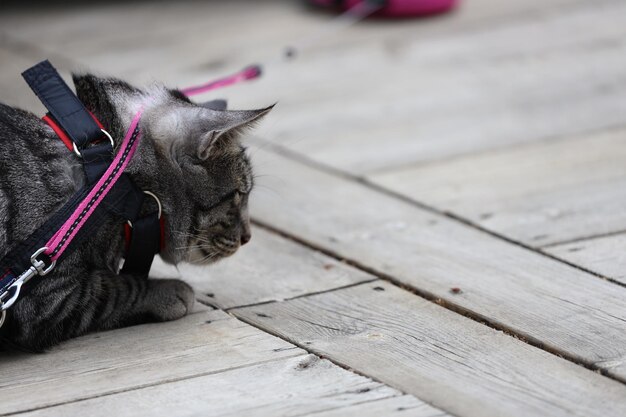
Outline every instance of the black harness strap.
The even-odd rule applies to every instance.
[[[32,273],[29,277],[40,277],[50,271],[55,266],[43,252],[44,246],[61,227],[90,192],[93,186],[112,163],[113,146],[109,141],[98,143],[103,137],[103,132],[92,116],[70,89],[48,61],[44,61],[22,73],[25,79],[49,111],[54,120],[74,143],[76,152],[82,159],[87,180],[87,185],[76,193],[42,225],[32,234],[14,245],[0,260],[0,327],[5,314],[5,309],[17,299],[22,285],[27,279],[23,278],[29,269],[39,271],[39,275]],[[131,241],[126,255],[127,263],[124,272],[148,274],[154,255],[159,252],[161,231],[159,222],[160,206],[159,201],[159,211],[140,217],[141,209],[145,199],[145,193],[138,188],[127,174],[122,174],[102,202],[78,231],[70,244],[56,261],[60,262],[80,244],[89,238],[111,215],[120,221],[129,220],[134,225]],[[139,135],[139,126],[132,134]]]
[[[30,257],[36,249],[43,246],[63,223],[68,216],[73,212],[75,208],[89,192],[89,187],[85,187],[76,193],[51,217],[40,227],[33,233],[24,240],[16,243],[0,261],[0,293],[0,297],[7,292],[9,288],[17,278],[16,274],[27,269],[32,265]]]
[[[23,72],[22,76],[48,110],[50,118],[65,132],[74,145],[74,150],[83,160],[83,165],[88,184],[94,184],[104,172],[112,160],[113,144],[108,141],[97,143],[106,136],[90,113],[61,77],[49,61],[45,60]],[[88,147],[91,143],[95,146]]]
[[[22,75],[28,84],[61,127],[69,135],[80,151],[90,143],[102,138],[103,133],[83,104],[70,89],[49,61],[45,60],[23,72]]]
[[[93,144],[103,138],[103,133],[91,114],[74,94],[47,59],[25,71],[22,75],[32,89],[41,100],[54,120],[67,134],[79,150],[88,184],[94,184],[108,167],[112,159],[112,147],[109,141]],[[138,216],[144,199],[144,194],[125,173],[103,204],[111,213],[129,221],[134,225],[128,251],[123,272],[148,273],[155,254],[159,252],[160,244],[160,222],[153,222],[154,212],[139,220]],[[100,222],[94,219],[93,224],[86,224],[85,229],[94,230]],[[147,243],[156,236],[156,241]]]
[[[132,223],[132,237],[129,247],[127,251],[122,273],[147,273],[150,269],[155,254],[159,252],[160,248],[160,220],[157,213],[155,212],[138,219]]]
[[[109,166],[112,160],[112,146],[110,142],[104,142],[82,150],[81,155],[83,163],[83,167],[88,184],[93,184],[99,179]]]
[[[123,174],[119,179],[114,187],[80,230],[72,242],[58,260],[59,263],[69,254],[83,243],[88,237],[93,235],[107,219],[114,219],[121,223],[127,220],[134,221],[138,218],[143,204],[143,193],[134,183],[127,174]],[[158,251],[152,253],[150,260],[150,265],[153,258]]]

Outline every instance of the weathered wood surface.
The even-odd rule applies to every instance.
[[[624,124],[626,109],[624,74],[626,70],[626,45],[621,41],[626,35],[626,3],[614,2],[608,5],[582,4],[536,19],[526,19],[503,25],[489,25],[470,31],[433,38],[412,36],[387,42],[361,44],[348,50],[329,50],[325,56],[317,55],[268,71],[265,80],[239,91],[249,97],[267,97],[269,84],[279,96],[280,103],[263,133],[269,138],[316,161],[355,173],[361,173],[394,168],[399,165],[446,159],[452,156],[575,134]]]
[[[343,417],[347,416],[364,417],[445,417],[450,415],[429,405],[409,395],[408,395],[358,404],[346,407],[325,411],[308,414],[312,417]]]
[[[31,91],[21,76],[23,71],[34,64],[35,62],[22,55],[7,49],[3,48],[0,35],[0,103],[9,105],[37,112],[37,114],[45,114],[45,108]]]
[[[278,58],[287,44],[298,38],[309,36],[330,19],[329,14],[306,12],[301,3],[285,0],[263,1],[261,8],[246,2],[206,2],[184,1],[154,4],[147,7],[140,3],[91,4],[86,7],[75,7],[69,10],[51,5],[42,5],[39,13],[32,13],[31,9],[6,10],[0,16],[0,32],[8,38],[32,45],[25,53],[39,56],[47,54],[107,73],[123,76],[133,81],[148,81],[156,79],[173,83],[204,82],[208,76],[215,76],[232,69],[232,65],[246,65],[253,61]],[[396,21],[369,21],[341,34],[322,39],[319,45],[307,51],[307,55],[326,54],[329,48],[349,49],[359,44],[417,37],[422,38],[487,26],[544,13],[553,14],[562,9],[585,3],[580,0],[530,0],[522,2],[504,2],[496,0],[474,0],[464,3],[457,13],[435,19]],[[616,0],[598,0],[599,4],[610,3]],[[267,94],[274,90],[268,87]]]
[[[270,193],[259,189],[251,199],[251,212],[254,217],[313,244],[332,251],[340,256],[374,269],[403,283],[472,312],[476,316],[513,330],[521,335],[626,380],[626,289],[536,253],[511,244],[456,222],[387,196],[363,186],[259,149],[254,153],[260,166],[264,166],[262,182],[274,191]],[[460,287],[463,292],[457,295],[450,292],[451,287]],[[275,216],[275,210],[280,204],[281,216]]]
[[[315,160],[359,174],[388,171],[391,176],[430,160],[432,170],[464,160],[463,154],[476,154],[481,165],[495,148],[535,149],[519,143],[544,141],[551,136],[570,141],[570,134],[624,124],[626,7],[620,0],[532,0],[521,2],[467,0],[459,12],[438,19],[364,22],[311,48],[290,65],[268,65],[265,78],[223,91],[234,107],[260,106],[279,99],[282,103],[258,133]],[[325,294],[236,310],[248,320],[354,369],[424,398],[458,416],[521,415],[626,415],[624,386],[380,281],[341,290],[331,290],[375,278],[269,232],[255,230],[255,240],[233,259],[206,270],[180,269],[213,304],[226,308],[293,298],[320,291]],[[626,289],[347,180],[259,150],[253,157],[263,183],[252,200],[254,215],[264,223],[368,267],[474,317],[509,330],[537,344],[626,381]],[[45,356],[13,356],[0,358],[0,413],[44,407],[32,415],[360,415],[440,415],[444,413],[400,392],[306,355],[301,349],[217,312],[198,313],[180,322],[146,326],[89,336],[67,343]],[[262,8],[252,8],[250,2],[105,3],[65,10],[55,5],[38,13],[8,11],[0,14],[0,100],[43,112],[18,74],[27,66],[49,56],[62,71],[88,69],[142,83],[157,79],[179,87],[201,82],[257,60],[278,57],[285,44],[316,29],[329,15],[302,12],[296,1],[265,1]],[[585,136],[574,141],[577,149],[549,148],[560,163],[552,169],[538,151],[526,168],[546,175],[530,177],[547,196],[543,200],[527,187],[530,204],[519,213],[539,218],[545,203],[576,208],[558,221],[539,220],[528,228],[510,225],[521,234],[544,229],[559,240],[540,238],[531,243],[538,246],[617,229],[621,221],[622,160],[620,138],[601,135],[602,140],[584,146]],[[602,258],[608,243],[591,241],[590,258],[570,258],[571,247],[551,245],[542,249],[586,267],[597,260],[603,270],[619,274],[619,261]],[[573,198],[574,181],[582,176],[585,195]],[[440,196],[432,182],[430,190],[414,197]],[[164,277],[179,274],[175,269],[156,268]],[[502,204],[511,224],[516,211]],[[495,174],[501,182],[507,179],[505,166]],[[479,212],[479,221],[488,221],[489,213]],[[554,171],[573,180],[551,178]],[[408,176],[401,183],[415,184]]]
[[[322,360],[312,355],[300,356],[164,384],[68,404],[20,415],[25,416],[116,416],[120,417],[151,416],[231,416],[235,417],[244,416],[297,416],[397,396],[399,392],[369,379],[339,368],[326,360]]]
[[[626,234],[615,235],[595,238],[543,248],[542,250],[560,258],[581,266],[589,270],[622,283],[626,285]]]
[[[626,230],[626,129],[617,129],[570,140],[551,141],[454,159],[446,162],[398,170],[371,177],[371,181],[418,201],[457,215],[510,238],[536,247],[618,231]],[[626,111],[622,114],[626,123]]]
[[[590,3],[578,1],[528,2],[504,2],[485,0],[468,2],[458,13],[441,19],[392,25],[381,22],[366,23],[334,37],[293,63],[270,66],[263,80],[230,89],[228,95],[235,106],[259,106],[278,99],[282,102],[272,118],[266,135],[321,162],[359,173],[412,162],[437,159],[490,148],[615,125],[623,121],[623,101],[624,46],[618,41],[625,35],[626,6],[615,0]],[[57,55],[60,66],[84,67],[143,83],[158,79],[174,86],[200,82],[259,59],[277,58],[287,42],[313,31],[329,16],[305,13],[292,2],[270,2],[253,14],[241,12],[249,5],[237,2],[221,4],[183,3],[176,6],[157,6],[147,15],[143,5],[102,6],[37,16],[7,12],[0,22],[6,37],[37,46],[23,52],[34,60]],[[168,13],[168,18],[146,32],[145,26],[136,24],[137,20]],[[282,25],[266,25],[272,19],[281,19]],[[543,19],[528,19],[528,13],[534,13]],[[603,30],[580,30],[591,25]]]
[[[277,301],[316,292],[325,291],[340,287],[375,279],[369,275],[329,257],[259,228],[253,228],[253,237],[250,243],[241,249],[235,257],[224,260],[210,268],[181,265],[179,269],[183,278],[199,292],[209,295],[212,303],[224,309],[270,301]]]
[[[626,412],[626,387],[621,384],[454,313],[385,282],[373,282],[345,289],[284,302],[267,304],[234,310],[235,314],[260,327],[276,333],[319,354],[387,383],[405,392],[417,395],[422,399],[452,414],[471,417],[506,416],[623,416]]]
[[[198,296],[203,300],[222,309],[229,309],[234,307],[288,299],[308,294],[326,291],[376,279],[373,276],[351,267],[331,257],[253,225],[252,232],[253,238],[249,244],[241,248],[234,257],[225,259],[209,267],[181,264],[176,267],[166,264],[157,257],[149,274],[154,277],[165,278],[181,278],[193,286]]]
[[[66,343],[45,354],[9,354],[4,351],[0,357],[0,414],[10,413],[39,408],[161,383],[253,365],[259,363],[300,355],[303,351],[278,338],[271,336],[216,310],[211,312],[199,312],[178,321],[159,324],[146,325],[89,335]]]

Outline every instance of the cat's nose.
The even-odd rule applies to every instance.
[[[244,232],[243,234],[242,232],[240,239],[241,245],[244,245],[250,241],[251,237],[251,233],[249,232]]]

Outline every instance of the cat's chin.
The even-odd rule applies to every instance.
[[[188,253],[185,262],[196,265],[209,265],[234,254],[236,250],[227,251],[223,250],[211,250],[203,248],[197,248]]]

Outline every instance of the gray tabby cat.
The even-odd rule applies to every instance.
[[[251,166],[238,138],[243,130],[268,112],[272,108],[250,111],[216,111],[193,104],[179,92],[157,87],[148,92],[137,89],[120,80],[99,78],[92,75],[75,76],[74,80],[79,98],[99,119],[119,144],[139,106],[147,102],[140,124],[143,135],[138,150],[126,171],[141,189],[151,191],[160,198],[166,220],[165,243],[161,255],[166,262],[207,264],[232,254],[250,239],[248,197],[253,185]],[[0,329],[0,346],[39,352],[64,340],[90,332],[149,322],[179,319],[189,312],[194,302],[194,291],[184,282],[177,280],[153,280],[145,276],[117,275],[116,271],[124,251],[124,238],[120,219],[110,218],[93,237],[74,252],[51,273],[43,278],[8,311],[6,324]],[[0,254],[0,258],[7,252],[11,244],[28,236],[85,183],[82,168],[77,157],[65,147],[52,130],[35,115],[0,103]],[[145,205],[156,204],[147,197]]]

